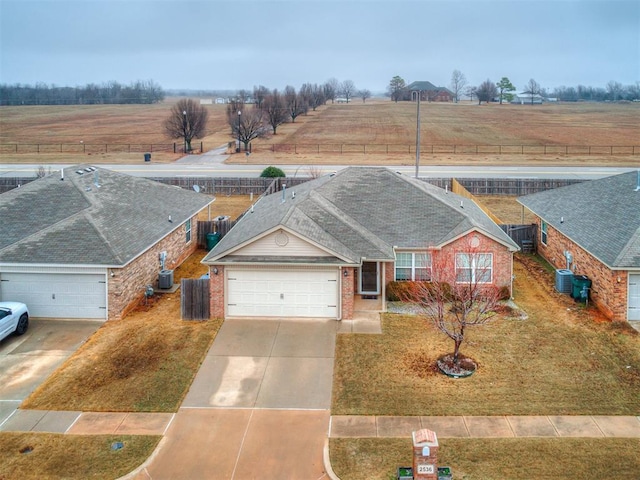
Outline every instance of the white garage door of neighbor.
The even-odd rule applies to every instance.
[[[18,301],[27,304],[31,316],[36,317],[67,318],[87,318],[106,319],[106,287],[105,276],[100,274],[22,273],[2,273],[0,277],[0,299]]]
[[[630,274],[629,277],[628,305],[628,320],[640,320],[640,274]]]
[[[265,317],[301,317],[338,318],[338,269],[315,269],[257,270],[227,270],[227,316]]]

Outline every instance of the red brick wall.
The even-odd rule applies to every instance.
[[[122,319],[140,303],[144,297],[145,286],[150,284],[157,288],[158,275],[160,268],[159,253],[166,250],[167,254],[165,265],[165,269],[175,269],[197,249],[197,226],[196,217],[193,217],[191,222],[192,228],[191,239],[190,243],[185,242],[186,236],[184,224],[125,267],[120,269],[111,269],[115,276],[108,276],[108,320]]]
[[[459,253],[469,252],[469,241],[471,237],[477,237],[479,241],[479,245],[473,249],[473,252],[480,253],[489,253],[493,254],[493,261],[492,284],[499,288],[506,287],[511,291],[513,269],[512,271],[513,253],[508,248],[497,242],[477,232],[473,232],[445,246],[439,251],[433,252],[433,263],[438,264],[443,256],[452,259],[448,264],[455,265],[453,254]],[[385,284],[395,279],[395,271],[394,264],[389,264],[386,269]]]
[[[348,276],[343,278],[341,291],[342,313],[342,319],[348,320],[353,318],[354,306],[354,294],[356,290],[357,280],[356,268],[345,268],[342,270],[348,272]]]
[[[209,267],[210,285],[210,316],[213,318],[225,318],[225,308],[224,283],[225,273],[224,266],[220,265],[215,265]],[[218,274],[214,274],[214,268],[218,269]]]
[[[538,253],[557,269],[565,269],[567,266],[564,252],[569,251],[574,258],[570,269],[577,275],[585,275],[591,279],[592,283],[590,294],[590,299],[608,318],[618,321],[626,321],[627,315],[627,271],[613,271],[575,243],[548,224],[547,233],[547,245],[543,244],[539,236]],[[541,232],[540,219],[537,217],[538,232]]]

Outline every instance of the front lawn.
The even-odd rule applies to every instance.
[[[551,274],[527,255],[514,264],[516,274],[515,301],[529,315],[526,321],[502,317],[487,325],[470,330],[461,352],[477,360],[479,370],[467,379],[453,379],[436,372],[431,366],[439,355],[452,351],[452,342],[425,320],[407,315],[385,314],[382,319],[383,335],[339,334],[336,345],[332,415],[634,415],[640,414],[640,334],[627,325],[604,322],[597,312],[576,304],[567,296],[553,292]]]
[[[100,479],[109,480],[123,476],[136,468],[150,456],[160,440],[160,436],[103,435],[85,436],[42,433],[17,433],[3,432],[0,436],[0,479],[51,479],[56,478],[75,479]],[[117,441],[123,444],[121,449],[112,448]]]
[[[180,290],[174,293],[155,295],[146,306],[144,302],[137,309],[122,320],[106,322],[84,345],[44,382],[23,403],[20,408],[31,409],[84,411],[165,412],[177,411],[222,323],[221,319],[198,322],[180,320]],[[174,278],[177,283],[182,278],[197,278],[208,270],[199,262],[206,252],[200,250],[174,271]]]
[[[453,479],[476,480],[528,480],[533,479],[575,480],[628,479],[637,478],[640,470],[640,439],[612,438],[540,438],[461,439],[447,438],[439,440],[438,466],[451,466]],[[341,480],[388,480],[396,477],[397,468],[401,466],[412,466],[412,443],[410,438],[382,439],[364,438],[358,439],[336,438],[330,440],[332,468]]]

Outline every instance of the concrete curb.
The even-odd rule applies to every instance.
[[[329,438],[325,438],[323,450],[323,462],[326,473],[328,477],[332,480],[341,480],[335,473],[332,468],[330,460],[329,443]]]
[[[149,457],[138,467],[124,476],[120,477],[115,480],[132,480],[138,478],[139,475],[144,472],[147,478],[151,479],[151,477],[146,470],[146,469],[153,461],[163,448],[164,444],[168,441],[167,437],[164,434],[163,436],[155,449]]]

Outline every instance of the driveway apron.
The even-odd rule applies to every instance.
[[[167,431],[158,451],[148,464],[135,478],[172,479],[318,479],[326,477],[322,459],[324,442],[328,434],[336,331],[340,324],[334,320],[245,320],[225,320],[178,413]]]

